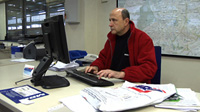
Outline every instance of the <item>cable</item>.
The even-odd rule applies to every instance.
[[[32,77],[24,79],[23,79],[15,82],[15,85],[17,85],[17,83],[30,79],[32,79]],[[47,70],[55,65],[58,61],[57,59],[51,66],[44,70],[42,72]],[[45,77],[45,72],[44,75]]]
[[[47,70],[55,65],[58,61],[57,59],[51,66],[44,70],[42,72]],[[46,72],[43,74],[45,77]]]
[[[23,79],[15,82],[15,85],[18,85],[16,84],[25,80],[31,79],[32,77],[24,79]]]

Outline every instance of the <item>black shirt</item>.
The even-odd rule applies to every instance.
[[[116,43],[114,51],[114,55],[113,56],[111,65],[110,69],[117,71],[120,71],[125,68],[130,66],[129,58],[128,45],[128,39],[130,35],[130,28],[124,35],[120,36],[116,36]]]

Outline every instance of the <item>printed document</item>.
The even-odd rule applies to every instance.
[[[54,65],[55,62],[51,62],[53,63],[51,64],[49,70],[56,71],[65,71],[67,69],[79,67],[79,64],[74,61],[71,62],[67,64],[63,63],[59,61]]]
[[[16,103],[23,103],[23,101],[27,100],[25,101],[31,100],[42,97],[48,95],[48,94],[33,87],[29,85],[25,85],[17,87],[6,89],[0,90],[1,95],[2,94]]]
[[[133,109],[145,106],[151,105],[162,102],[164,100],[176,92],[175,86],[172,84],[154,85],[156,84],[137,84],[131,83],[126,81],[123,85],[122,87],[116,88],[111,88],[93,87],[85,88],[85,89],[81,91],[81,96],[85,99],[96,109],[98,109],[102,111],[125,111],[123,110]]]
[[[155,107],[164,108],[176,109],[183,110],[200,110],[200,103],[197,97],[196,98],[196,93],[189,88],[178,88],[177,91],[178,94],[182,97],[180,101],[165,101],[157,105],[155,105]]]
[[[71,110],[71,111],[76,112],[97,112],[97,110],[90,105],[81,95],[74,95],[76,96],[72,96],[65,98],[61,99],[60,102],[61,102]]]
[[[115,88],[94,87],[90,87],[86,88],[81,91],[79,96],[74,96],[65,98],[60,100],[62,103],[72,110],[75,111],[77,107],[78,102],[81,101],[83,105],[84,104],[87,105],[86,108],[80,106],[79,109],[89,109],[90,107],[90,111],[88,110],[87,112],[92,112],[100,110],[101,111],[121,111],[138,108],[144,106],[153,105],[161,102],[170,96],[176,93],[175,85],[171,84],[163,84],[159,85],[153,84],[137,84],[131,83],[126,81],[121,87]]]

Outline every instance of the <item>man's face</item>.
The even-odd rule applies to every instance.
[[[114,34],[115,34],[120,36],[126,33],[124,30],[125,30],[125,19],[124,21],[121,14],[121,10],[113,10],[110,14],[109,20],[110,22],[109,26],[111,30],[111,33]]]

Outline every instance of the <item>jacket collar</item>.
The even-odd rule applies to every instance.
[[[112,34],[111,31],[110,31],[107,36],[109,40],[115,40],[116,36],[116,34]],[[131,33],[133,34],[133,31],[135,31],[135,27],[134,22],[130,20],[129,22],[130,26]]]

